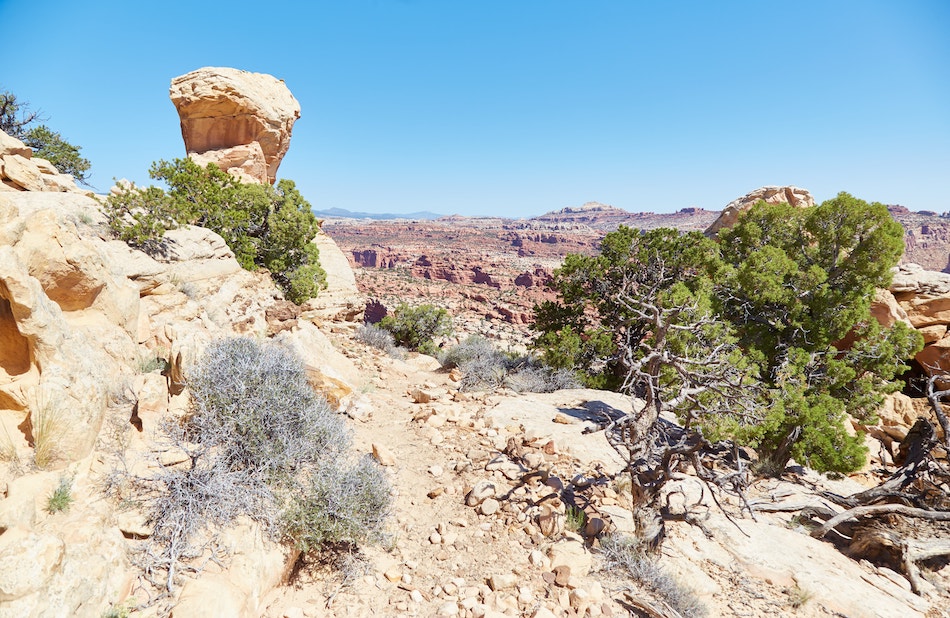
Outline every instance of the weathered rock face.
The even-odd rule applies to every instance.
[[[98,208],[94,200],[80,195],[23,192],[0,195],[0,416],[0,420],[17,449],[45,449],[44,444],[53,446],[42,455],[35,453],[44,466],[61,465],[88,455],[101,427],[112,380],[119,374],[118,367],[135,359],[134,335],[137,329],[139,300],[136,288],[112,270],[103,253],[104,241],[80,237],[74,219]]]
[[[814,199],[807,190],[791,186],[766,186],[755,190],[729,203],[724,209],[720,215],[706,230],[706,235],[715,235],[722,229],[732,227],[736,222],[740,214],[748,210],[760,200],[770,204],[787,203],[792,206],[801,208],[815,206]]]
[[[223,169],[234,172],[243,179],[252,178],[259,182],[275,182],[278,167],[289,146],[293,124],[300,115],[300,106],[284,83],[273,76],[220,67],[206,67],[172,79],[169,95],[180,116],[182,134],[188,155],[202,155],[196,158],[200,163],[214,162]]]
[[[33,157],[32,150],[19,140],[0,131],[0,191],[36,191],[81,192],[70,175],[61,173],[47,160]]]

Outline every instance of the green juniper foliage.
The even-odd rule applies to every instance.
[[[319,232],[319,223],[310,206],[290,180],[282,179],[275,185],[245,184],[211,164],[203,168],[188,158],[154,162],[150,170],[151,178],[164,181],[169,187],[167,192],[154,186],[145,188],[128,187],[109,197],[105,209],[109,225],[122,240],[150,252],[159,251],[165,231],[187,224],[205,227],[221,235],[245,269],[266,268],[291,301],[301,303],[316,296],[326,284],[326,274],[319,263],[319,250],[311,241]]]
[[[433,354],[438,353],[433,339],[450,335],[453,331],[452,319],[447,310],[428,304],[413,307],[405,303],[401,303],[393,309],[392,314],[386,316],[379,322],[378,326],[392,334],[396,343],[415,351]]]
[[[78,183],[88,186],[88,173],[92,163],[80,155],[81,148],[68,142],[58,133],[43,124],[32,126],[43,119],[38,111],[31,110],[29,104],[18,100],[15,94],[0,90],[0,130],[22,141],[33,150],[34,156],[48,160],[60,173],[71,174]]]
[[[754,422],[717,414],[695,418],[707,437],[733,437],[785,458],[791,456],[821,471],[849,472],[861,466],[865,451],[860,439],[844,430],[847,414],[863,421],[871,420],[885,393],[895,391],[905,363],[923,345],[918,333],[900,323],[885,329],[868,312],[876,289],[889,285],[891,270],[903,252],[903,232],[884,207],[843,194],[807,210],[761,202],[740,217],[735,227],[721,232],[717,242],[699,234],[660,229],[641,232],[624,227],[605,235],[599,256],[569,255],[550,283],[558,298],[535,307],[535,347],[550,366],[573,369],[588,386],[615,389],[636,384],[631,372],[642,374],[646,356],[652,353],[664,367],[655,369],[659,389],[673,389],[659,399],[681,403],[674,393],[686,384],[661,357],[701,357],[701,349],[720,344],[735,347],[730,353],[739,375],[757,376],[762,392]],[[776,453],[788,436],[795,438],[788,453]]]

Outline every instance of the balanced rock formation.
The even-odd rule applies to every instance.
[[[33,156],[32,150],[20,140],[0,131],[0,192],[9,191],[45,191],[68,192],[84,192],[75,183],[71,175],[61,174],[48,160]]]
[[[170,96],[180,116],[182,134],[188,154],[200,164],[215,163],[220,168],[236,175],[243,181],[274,182],[279,164],[289,147],[293,124],[300,116],[300,106],[282,80],[269,75],[219,67],[205,67],[175,78],[171,81]]]
[[[792,186],[766,186],[755,190],[729,203],[723,210],[718,218],[705,231],[706,235],[713,236],[723,229],[732,227],[736,222],[740,214],[748,210],[759,200],[771,204],[787,203],[792,206],[801,208],[815,206],[815,201],[807,190]]]

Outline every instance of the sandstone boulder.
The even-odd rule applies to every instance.
[[[906,294],[923,295],[942,295],[950,293],[950,274],[946,273],[926,270],[918,264],[910,263],[897,266],[894,270],[894,276],[889,290],[896,295]]]
[[[23,191],[82,192],[69,174],[61,174],[48,160],[32,157],[32,150],[21,141],[0,131],[0,190],[11,191]]]
[[[182,133],[187,152],[202,155],[201,161],[213,161],[224,170],[237,169],[242,175],[253,176],[260,182],[275,182],[278,167],[289,146],[293,124],[300,115],[300,105],[283,82],[269,75],[221,67],[206,67],[172,79],[169,95],[180,116]],[[267,169],[260,170],[260,155]]]
[[[365,299],[358,290],[354,274],[347,257],[329,235],[321,232],[312,241],[318,247],[320,264],[327,274],[327,289],[321,290],[316,298],[308,300],[304,306],[305,317],[349,321],[358,320],[365,306]]]
[[[771,204],[787,203],[792,206],[802,208],[814,206],[816,202],[807,190],[792,186],[766,186],[755,190],[729,203],[723,210],[718,219],[711,224],[704,233],[710,236],[715,236],[720,230],[732,227],[736,222],[740,214],[748,210],[759,200]]]

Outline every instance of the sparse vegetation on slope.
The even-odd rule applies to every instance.
[[[535,392],[544,393],[566,388],[575,388],[579,385],[572,372],[543,366],[530,356],[500,351],[489,340],[476,336],[472,336],[440,354],[439,359],[444,369],[458,368],[462,375],[459,385],[460,390],[466,391],[479,390],[491,390],[504,387],[520,392]]]
[[[300,303],[316,296],[326,284],[326,274],[319,263],[319,250],[311,241],[319,232],[319,222],[312,213],[310,205],[297,190],[292,180],[281,180],[275,185],[245,184],[211,164],[203,168],[188,158],[155,162],[150,169],[151,178],[165,182],[170,188],[167,192],[157,187],[140,188],[131,186],[120,187],[118,193],[109,197],[104,208],[109,225],[121,240],[150,252],[160,252],[165,231],[187,224],[205,227],[221,235],[244,268],[266,267],[290,300]]]
[[[223,340],[211,345],[190,375],[188,384],[193,398],[193,412],[182,422],[169,421],[163,429],[170,444],[188,454],[187,465],[164,468],[156,478],[138,480],[141,485],[150,487],[151,518],[155,530],[143,549],[145,572],[153,577],[163,572],[163,586],[173,591],[177,573],[185,562],[213,549],[213,531],[231,525],[242,515],[261,523],[274,539],[281,539],[308,553],[332,542],[359,543],[378,538],[391,501],[389,484],[378,466],[367,458],[358,459],[350,451],[350,436],[343,422],[310,387],[300,361],[284,348],[243,338]]]

